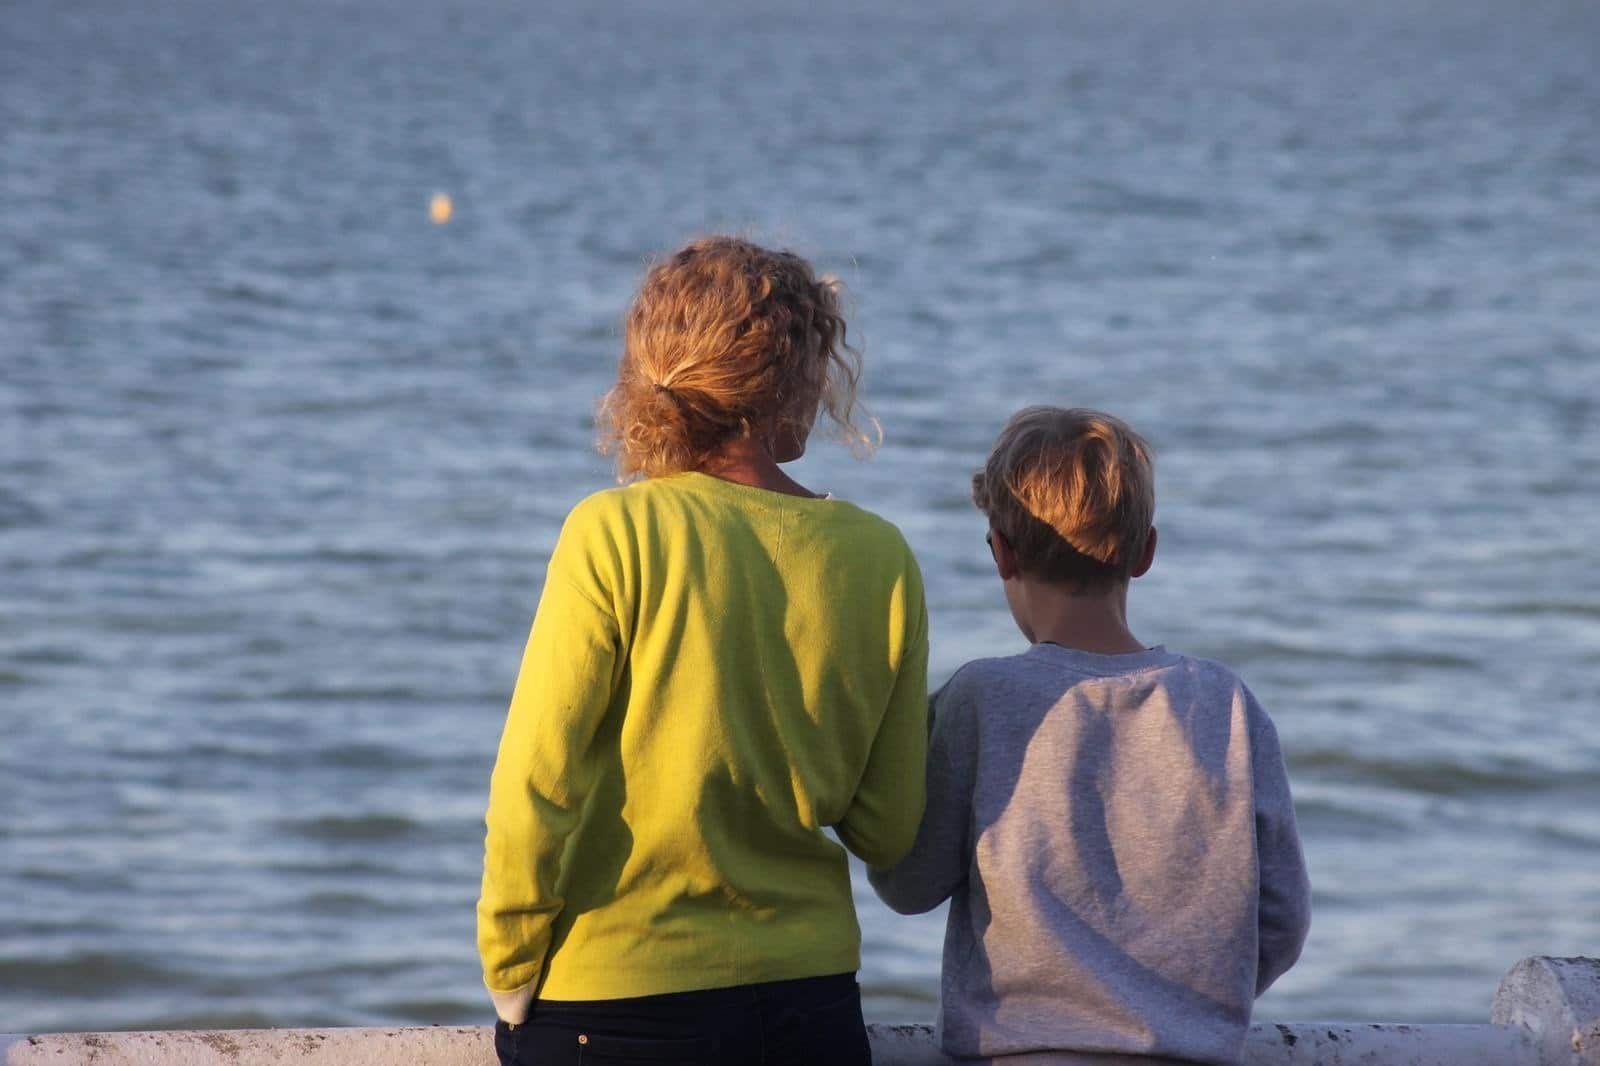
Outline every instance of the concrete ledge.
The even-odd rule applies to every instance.
[[[1500,1024],[1525,1026],[1534,1032],[1539,1045],[1540,1063],[1558,1066],[1600,1066],[1600,959],[1533,957],[1520,961],[1503,979],[1494,1001],[1491,1020]]]
[[[1493,1023],[1480,1025],[1332,1024],[1259,1024],[1251,1027],[1242,1066],[1600,1066],[1600,960],[1535,957],[1521,961],[1505,978],[1494,1000]],[[402,1063],[408,1066],[492,1066],[495,1060],[490,1027],[395,1028],[78,1033],[0,1036],[0,1063],[4,1066],[66,1066],[80,1062],[97,1066],[229,1066],[288,1063],[298,1066],[358,1066]],[[953,1063],[934,1044],[931,1025],[869,1025],[875,1066],[948,1066]]]
[[[0,1038],[0,1061],[7,1066],[36,1066],[92,1063],[96,1066],[239,1066],[243,1064],[294,1064],[298,1066],[492,1066],[495,1061],[491,1028],[430,1028],[126,1032],[55,1034]],[[1295,1025],[1255,1025],[1246,1046],[1244,1066],[1348,1066],[1391,1063],[1409,1066],[1467,1066],[1478,1063],[1500,1066],[1542,1066],[1529,1032],[1521,1026],[1473,1025]],[[946,1066],[958,1062],[943,1055],[935,1046],[931,1025],[869,1025],[875,1066]]]
[[[377,1028],[122,1032],[55,1034],[0,1038],[0,1061],[7,1066],[60,1066],[82,1063],[98,1066],[207,1066],[290,1063],[300,1066],[458,1066],[494,1064],[493,1029],[488,1027]]]
[[[1332,1024],[1255,1024],[1247,1040],[1241,1066],[1453,1066],[1541,1066],[1528,1031],[1520,1026],[1472,1025]],[[875,1026],[869,1026],[875,1066],[950,1066],[961,1062],[941,1054],[934,1044],[931,1025]],[[1138,1059],[1106,1056],[1093,1059],[1095,1066],[1123,1063],[1136,1066]],[[1063,1066],[1070,1066],[1078,1060],[1063,1059]]]

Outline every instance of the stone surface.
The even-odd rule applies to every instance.
[[[1541,1066],[1600,1066],[1600,959],[1540,957],[1524,958],[1503,978],[1492,1007],[1492,1020],[1499,1024],[1526,1026],[1539,1048]]]
[[[207,1031],[56,1034],[0,1038],[0,1062],[7,1066],[61,1066],[80,1063],[96,1066],[242,1066],[246,1064],[295,1064],[299,1066],[392,1066],[494,1066],[492,1029],[486,1028],[429,1028]],[[1252,1027],[1243,1066],[1534,1066],[1539,1063],[1527,1030],[1518,1025],[1263,1025]],[[937,1050],[930,1025],[870,1025],[875,1066],[950,1066],[955,1062]]]
[[[234,1066],[287,1063],[310,1066],[493,1066],[495,1058],[491,1028],[393,1028],[307,1029],[88,1033],[0,1037],[0,1061],[6,1066],[63,1066],[82,1063],[86,1066]]]
[[[1536,957],[1522,960],[1506,975],[1495,998],[1491,1025],[1263,1023],[1253,1026],[1246,1045],[1243,1066],[1600,1066],[1600,959]],[[239,1066],[243,1064],[294,1064],[298,1066],[390,1066],[494,1066],[492,1029],[485,1027],[401,1028],[80,1033],[0,1036],[0,1066]],[[876,1066],[952,1066],[934,1043],[931,1025],[869,1025]]]
[[[1243,1066],[1457,1066],[1540,1066],[1537,1050],[1527,1031],[1518,1026],[1490,1025],[1292,1023],[1253,1026],[1245,1051]]]

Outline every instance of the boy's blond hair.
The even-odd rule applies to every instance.
[[[1154,505],[1152,449],[1133,429],[1115,417],[1094,410],[1033,406],[1015,413],[1001,432],[983,470],[973,477],[972,499],[1010,546],[1024,575],[1082,592],[1102,591],[1128,579],[1142,560],[1152,526]]]
[[[621,478],[661,476],[697,469],[725,443],[757,431],[797,432],[803,441],[820,406],[838,425],[847,442],[865,451],[871,443],[852,420],[861,365],[859,354],[846,343],[846,325],[840,306],[841,285],[833,278],[817,276],[807,261],[791,252],[770,250],[732,236],[712,236],[692,242],[650,268],[628,313],[617,381],[602,401],[599,413],[600,449],[615,456]]]

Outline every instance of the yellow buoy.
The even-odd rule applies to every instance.
[[[448,223],[451,219],[453,214],[453,203],[451,197],[444,193],[435,193],[431,199],[429,212],[432,222],[440,225]]]

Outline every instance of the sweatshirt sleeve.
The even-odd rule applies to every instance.
[[[1306,864],[1300,844],[1284,758],[1274,726],[1259,705],[1254,705],[1255,734],[1253,761],[1256,836],[1259,873],[1259,951],[1256,994],[1260,995],[1298,960],[1310,926],[1310,886]]]
[[[932,699],[932,726],[926,772],[926,809],[911,851],[894,867],[868,869],[868,879],[881,899],[893,910],[907,915],[929,911],[949,898],[964,881],[970,864],[971,846],[970,836],[974,754],[970,732],[971,718],[948,685]]]
[[[561,854],[596,775],[591,743],[611,701],[621,660],[619,628],[597,585],[596,568],[584,557],[570,518],[552,557],[514,690],[490,783],[482,888],[477,908],[478,942],[484,980],[500,1017],[513,1024],[524,1020],[544,967],[554,921],[564,905],[556,890]]]
[[[905,629],[901,659],[888,703],[851,802],[835,829],[845,846],[869,865],[893,864],[912,846],[924,803],[922,770],[927,748],[927,698],[928,622],[920,573],[907,548],[907,568],[900,608]]]

